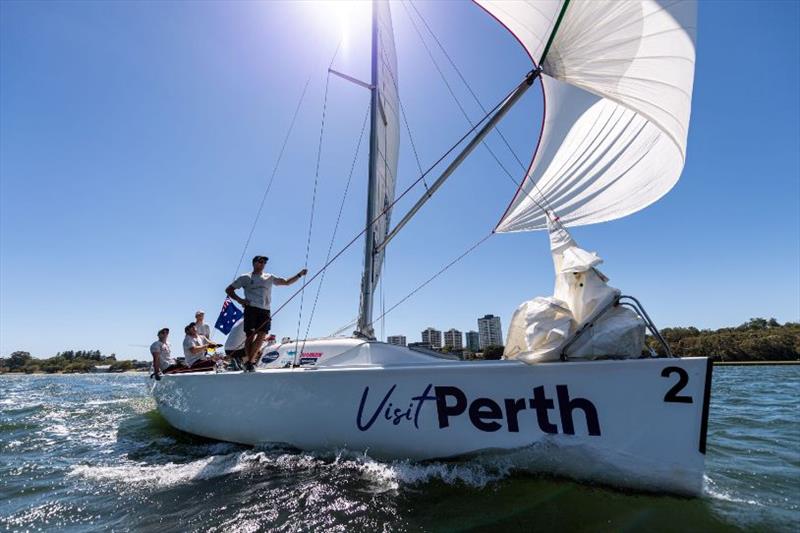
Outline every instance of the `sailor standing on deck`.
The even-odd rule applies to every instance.
[[[232,299],[244,306],[244,329],[246,334],[245,349],[245,371],[251,372],[255,370],[255,364],[265,337],[271,328],[271,317],[270,313],[271,291],[273,285],[291,285],[307,274],[307,270],[303,269],[294,276],[286,279],[264,272],[265,265],[268,260],[267,256],[255,256],[252,261],[253,267],[252,272],[241,275],[225,289],[226,294]],[[245,298],[240,297],[234,292],[240,288],[244,289]]]

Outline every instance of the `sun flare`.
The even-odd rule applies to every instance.
[[[351,39],[354,31],[360,31],[369,27],[369,22],[371,14],[371,2],[367,0],[314,0],[309,3],[309,10],[314,13],[314,17],[323,26],[329,29],[341,43],[341,49],[346,50]]]

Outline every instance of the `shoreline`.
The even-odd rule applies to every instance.
[[[714,361],[714,366],[749,366],[764,365],[768,366],[771,365],[800,365],[800,360],[787,360],[785,361]]]
[[[94,374],[98,375],[117,374],[147,374],[150,370],[128,370],[121,372],[54,372],[50,373],[41,371],[28,373],[22,372],[0,372],[0,375],[89,375]],[[800,360],[787,360],[783,361],[713,361],[714,366],[775,366],[800,365]]]

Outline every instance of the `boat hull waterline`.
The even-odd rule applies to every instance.
[[[528,449],[532,469],[629,488],[693,495],[702,493],[711,366],[706,358],[683,358],[556,363],[529,365],[513,361],[449,362],[376,368],[369,365],[323,368],[265,369],[252,373],[201,373],[164,376],[152,389],[160,413],[173,427],[195,435],[249,445],[279,443],[310,451],[341,450],[364,451],[372,458],[421,460],[449,458],[489,451]]]

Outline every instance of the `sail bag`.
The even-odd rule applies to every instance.
[[[607,285],[608,278],[595,267],[603,261],[597,254],[580,248],[565,228],[553,220],[549,225],[550,243],[555,272],[555,286],[553,297],[538,297],[519,305],[512,318],[504,351],[504,359],[518,359],[531,363],[559,360],[566,344],[585,324],[592,323],[565,352],[568,359],[631,358],[641,357],[645,336],[645,323],[638,314],[627,308],[614,305],[621,291]]]

